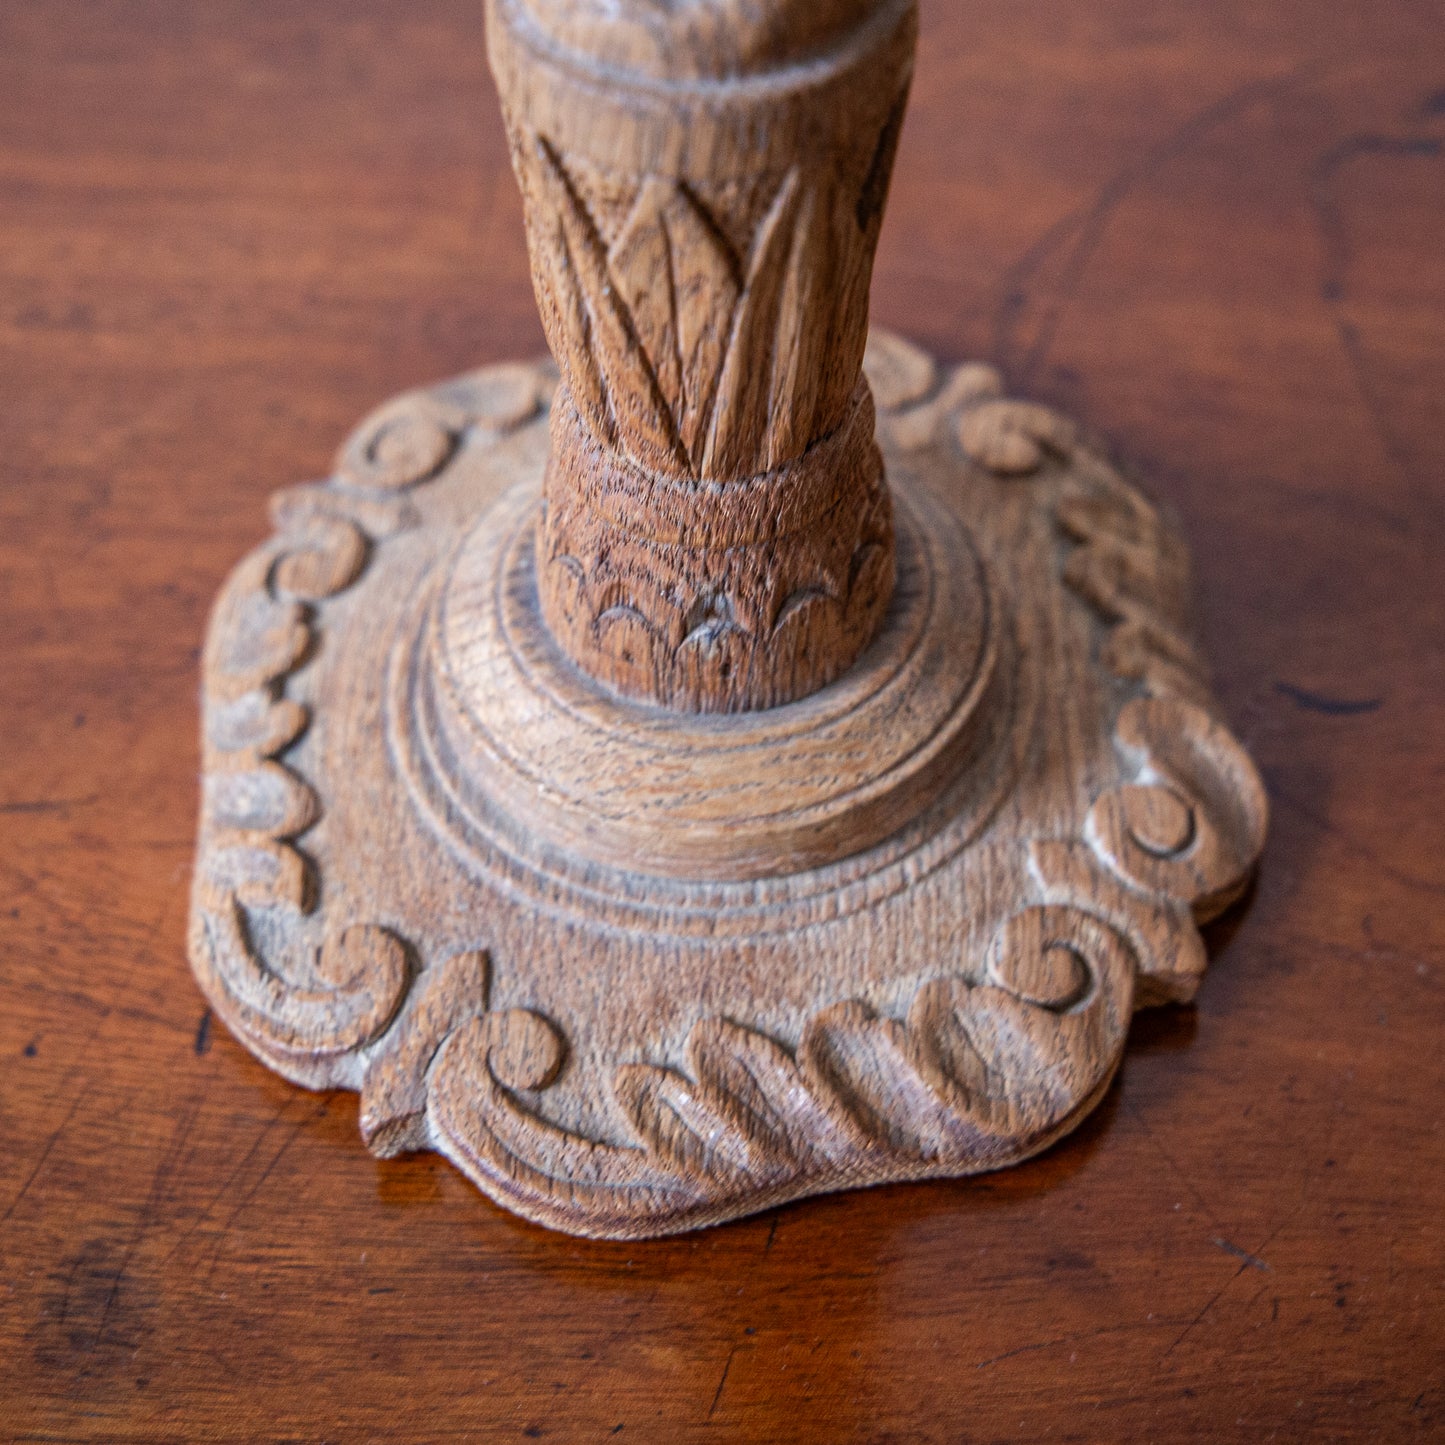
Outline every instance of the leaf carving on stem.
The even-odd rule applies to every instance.
[[[644,467],[693,479],[726,480],[768,472],[802,454],[836,419],[837,404],[851,393],[861,358],[839,349],[840,319],[865,306],[870,257],[846,231],[855,223],[840,191],[806,182],[799,166],[787,170],[741,256],[714,210],[685,180],[647,174],[634,183],[571,172],[546,136],[519,137],[515,149],[529,203],[533,259],[548,333],[588,426],[606,446],[623,450]],[[607,216],[625,210],[609,241]],[[617,186],[627,185],[625,209],[617,206]]]
[[[788,173],[760,227],[752,248],[745,286],[731,315],[727,350],[719,372],[716,401],[699,463],[702,476],[727,476],[768,470],[804,450],[802,445],[782,452],[773,436],[774,426],[791,415],[790,399],[796,384],[798,329],[781,325],[791,298],[798,291],[801,249],[798,216],[810,214],[811,196],[805,197],[796,167]],[[756,437],[768,437],[767,450],[763,457],[750,456],[746,450]]]
[[[707,474],[702,462],[710,423],[714,415],[730,325],[742,291],[738,258],[707,210],[685,185],[647,176],[609,259],[617,290],[631,310],[635,330],[673,419],[687,457],[690,475]]]
[[[687,465],[671,412],[663,398],[651,358],[640,342],[629,311],[612,279],[607,251],[597,227],[550,142],[538,136],[534,152],[549,211],[556,219],[551,266],[569,376],[577,375],[598,393],[582,398],[584,411],[606,440],[619,434],[640,451],[639,462],[673,472]]]

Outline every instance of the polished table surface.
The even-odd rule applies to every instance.
[[[229,567],[265,534],[268,491],[327,471],[333,447],[370,406],[408,385],[541,349],[515,192],[485,61],[479,0],[25,0],[0,11],[0,1437],[27,1440],[371,1439],[1300,1440],[1439,1438],[1445,1424],[1445,51],[1434,0],[927,0],[916,87],[879,258],[873,314],[946,356],[995,359],[1014,387],[1081,415],[1177,508],[1196,550],[1200,624],[1229,719],[1262,765],[1275,813],[1257,888],[1209,937],[1213,963],[1195,1008],[1138,1017],[1120,1080],[1080,1133],[1031,1164],[994,1177],[827,1198],[664,1244],[597,1245],[550,1234],[504,1215],[434,1156],[375,1162],[358,1142],[354,1096],[306,1094],[266,1072],[208,1017],[184,961],[184,930],[196,798],[198,649],[210,599]]]

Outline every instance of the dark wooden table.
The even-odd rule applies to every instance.
[[[1115,441],[1180,509],[1197,551],[1203,628],[1230,718],[1263,767],[1276,811],[1258,887],[1211,935],[1213,966],[1195,1009],[1140,1017],[1121,1078],[1092,1122],[1042,1159],[998,1177],[822,1199],[694,1237],[650,1245],[587,1245],[508,1218],[434,1157],[375,1163],[357,1140],[355,1098],[301,1093],[255,1064],[203,1011],[182,948],[196,795],[198,646],[209,601],[229,566],[264,534],[268,491],[326,471],[333,446],[368,407],[407,385],[541,348],[476,0],[23,0],[0,14],[0,1435],[26,1440],[370,1439],[1279,1440],[1440,1437],[1445,1420],[1445,329],[1445,46],[1435,0],[925,0],[925,40],[875,286],[875,315],[948,356],[997,359],[1015,386],[1076,412]]]

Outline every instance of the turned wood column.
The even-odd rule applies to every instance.
[[[868,386],[861,374],[872,263],[911,73],[916,34],[915,0],[701,0],[669,8],[635,0],[488,0],[489,47],[524,201],[532,275],[549,343],[561,370],[537,548],[538,602],[554,637],[577,665],[621,694],[697,713],[765,708],[802,697],[841,676],[871,640],[889,603],[895,571],[892,518]]]

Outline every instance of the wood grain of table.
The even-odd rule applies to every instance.
[[[1440,1438],[1445,1426],[1445,228],[1445,45],[1434,1],[924,0],[923,47],[874,286],[874,316],[947,357],[996,360],[1012,386],[1082,416],[1177,507],[1196,550],[1201,625],[1230,721],[1262,765],[1275,812],[1253,894],[1210,933],[1212,967],[1195,1008],[1139,1016],[1119,1083],[1080,1133],[1027,1166],[989,1178],[830,1197],[661,1244],[585,1244],[509,1218],[433,1156],[375,1162],[358,1141],[354,1097],[303,1093],[269,1074],[209,1019],[184,962],[184,927],[196,800],[198,650],[209,601],[231,564],[265,535],[268,492],[326,472],[333,449],[369,406],[408,386],[542,347],[475,0],[28,0],[0,11],[0,1380],[0,1436],[22,1440],[1312,1440]]]

